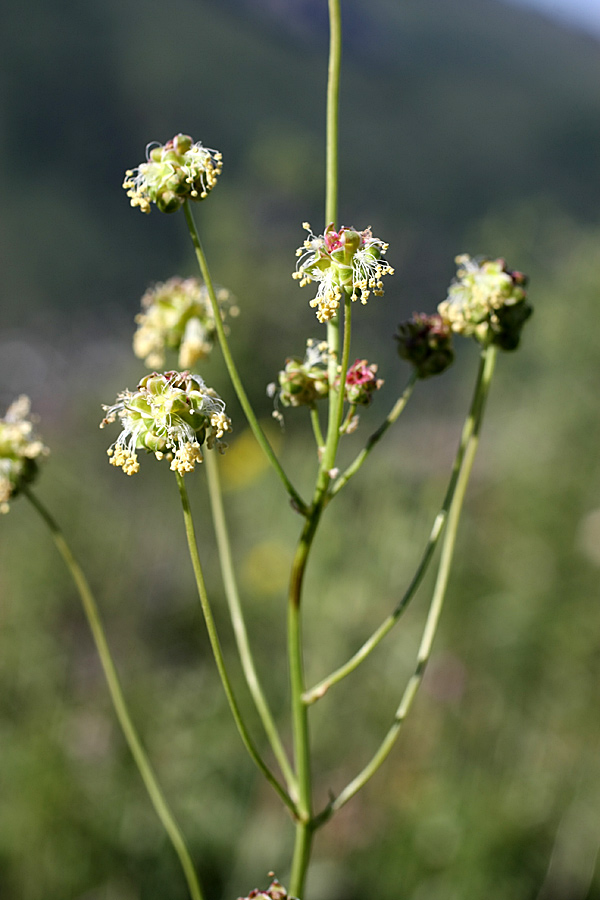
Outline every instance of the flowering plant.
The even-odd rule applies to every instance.
[[[340,461],[340,440],[359,427],[357,407],[375,406],[382,383],[377,364],[351,355],[354,306],[383,294],[383,278],[395,274],[385,257],[389,246],[370,231],[337,224],[337,115],[341,30],[339,0],[330,0],[331,40],[328,95],[327,184],[323,234],[315,234],[306,222],[307,237],[298,251],[294,276],[301,286],[317,285],[311,305],[323,330],[318,339],[308,339],[304,357],[289,357],[268,390],[276,402],[275,417],[284,420],[280,407],[308,412],[314,438],[314,487],[304,497],[285,470],[254,411],[230,349],[224,315],[237,311],[226,288],[215,289],[190,204],[208,198],[222,172],[222,154],[181,133],[162,144],[149,145],[145,162],[127,171],[123,185],[133,206],[148,214],[153,204],[162,213],[183,211],[202,280],[171,278],[144,294],[133,341],[135,354],[153,371],[143,376],[134,391],[123,389],[107,407],[100,428],[117,423],[122,429],[108,450],[109,462],[129,476],[138,472],[143,453],[169,460],[179,492],[193,573],[215,664],[242,744],[289,814],[295,837],[287,880],[290,894],[274,877],[266,891],[253,888],[244,900],[308,900],[307,879],[315,835],[374,775],[392,750],[423,678],[446,595],[460,514],[476,449],[498,350],[515,350],[531,310],[525,294],[526,276],[508,269],[504,261],[458,256],[458,274],[435,313],[419,312],[397,328],[397,353],[413,367],[408,381],[377,429],[364,440],[362,449],[344,468]],[[306,571],[326,508],[357,473],[405,408],[418,381],[442,374],[454,360],[454,336],[476,339],[481,353],[473,394],[443,500],[413,575],[395,606],[350,658],[312,687],[306,683],[304,665],[306,650],[302,627]],[[233,427],[222,398],[195,370],[216,344],[220,347],[232,387],[259,446],[278,477],[299,523],[299,535],[289,574],[287,649],[290,715],[284,723],[277,721],[256,667],[238,586],[220,488],[219,456]],[[310,708],[345,677],[356,670],[396,625],[433,562],[439,544],[440,551],[436,577],[415,665],[390,724],[373,755],[342,789],[319,804],[313,790],[314,761],[310,741]],[[0,420],[0,510],[7,512],[9,501],[23,492],[46,522],[77,587],[103,667],[115,711],[150,798],[177,855],[192,900],[202,900],[204,895],[192,856],[132,721],[107,643],[95,599],[58,526],[31,488],[38,462],[48,451],[34,433],[28,399],[21,397]],[[191,474],[206,476],[223,583],[241,665],[265,739],[257,742],[231,681],[201,563],[187,489]],[[170,353],[177,353],[180,370],[160,371]],[[290,728],[293,752],[290,756],[284,730]],[[277,766],[266,761],[265,741]]]

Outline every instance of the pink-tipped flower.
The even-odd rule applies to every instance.
[[[384,258],[388,245],[373,236],[370,228],[360,231],[344,226],[335,232],[333,224],[329,225],[323,235],[314,235],[308,222],[303,225],[310,235],[295,253],[299,258],[293,277],[303,286],[313,282],[318,283],[317,296],[310,301],[310,306],[317,309],[317,317],[320,322],[328,321],[337,315],[344,294],[365,304],[370,294],[383,295],[382,276],[395,272]]]
[[[346,375],[345,390],[345,398],[352,406],[361,405],[368,406],[371,402],[375,391],[380,389],[384,383],[383,379],[377,378],[376,374],[378,369],[377,364],[369,364],[366,359],[357,359],[353,365],[349,368]]]

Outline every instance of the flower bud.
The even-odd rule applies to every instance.
[[[268,874],[273,880],[265,892],[257,889],[252,890],[245,898],[238,898],[238,900],[295,900],[295,898],[289,896],[286,890],[274,876],[272,872]]]
[[[145,293],[141,300],[142,310],[136,317],[137,328],[133,340],[134,353],[150,368],[163,368],[167,349],[177,351],[179,355],[179,365],[181,369],[193,368],[196,362],[207,357],[213,347],[216,336],[216,328],[211,304],[207,289],[198,279],[192,278],[187,279],[173,278],[166,282],[156,284]],[[223,320],[228,312],[232,317],[238,315],[238,308],[233,304],[231,294],[224,288],[217,288],[217,299]]]
[[[455,257],[458,265],[457,276],[449,288],[447,299],[438,305],[438,311],[454,332],[468,336],[473,336],[483,344],[493,343],[504,349],[515,349],[518,345],[523,324],[532,313],[532,309],[526,302],[526,294],[524,287],[528,281],[524,273],[509,270],[503,259],[475,261],[467,254]]]
[[[363,359],[357,359],[353,365],[349,368],[346,375],[345,390],[345,398],[347,402],[354,406],[359,405],[367,406],[372,402],[374,392],[382,387],[384,381],[376,377],[378,366],[375,364],[368,364],[367,360]]]
[[[34,423],[30,415],[30,399],[23,395],[10,405],[4,417],[0,419],[0,513],[7,513],[9,509],[9,501],[16,497],[24,486],[32,482],[38,474],[38,460],[49,454],[49,449],[34,435]]]
[[[139,470],[137,451],[142,449],[153,452],[159,460],[167,455],[171,462],[171,469],[182,475],[193,470],[197,462],[203,462],[201,446],[205,441],[210,450],[216,444],[219,449],[226,449],[220,440],[224,433],[231,430],[231,421],[225,413],[225,403],[212,388],[208,388],[200,376],[186,372],[171,371],[164,374],[153,373],[142,378],[135,392],[121,391],[113,405],[103,407],[107,414],[101,423],[101,428],[119,418],[122,428],[120,435],[107,452],[112,465],[120,467],[130,476]]]
[[[361,303],[365,305],[370,294],[383,295],[382,276],[395,272],[383,258],[388,245],[373,236],[370,227],[361,232],[343,225],[337,233],[331,223],[323,235],[315,236],[307,222],[303,227],[309,232],[309,236],[295,253],[299,258],[293,277],[303,286],[313,281],[319,284],[316,297],[308,304],[317,310],[317,317],[320,322],[325,322],[337,315],[344,292],[354,301],[360,298]]]
[[[204,147],[200,142],[194,143],[188,135],[178,134],[164,145],[149,145],[147,152],[147,161],[136,168],[127,170],[123,184],[132,206],[140,208],[142,212],[149,213],[153,202],[161,212],[168,213],[176,212],[183,204],[186,199],[198,201],[206,198],[214,186],[222,170],[222,157],[220,152]]]
[[[309,339],[304,359],[293,357],[286,360],[285,368],[278,375],[279,391],[276,385],[269,386],[270,395],[277,395],[277,399],[286,407],[312,406],[319,400],[327,397],[329,390],[327,367],[328,355],[326,342],[316,343]]]
[[[439,315],[429,315],[422,313],[415,313],[411,319],[399,325],[395,337],[398,342],[398,352],[401,358],[405,359],[413,365],[418,378],[423,379],[440,374],[453,363],[454,353],[452,345],[452,335],[450,327]]]

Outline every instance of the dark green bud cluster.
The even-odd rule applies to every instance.
[[[423,379],[440,374],[451,365],[454,359],[454,352],[452,344],[452,334],[450,326],[439,314],[429,315],[422,313],[415,313],[411,319],[399,325],[395,337],[398,343],[398,352],[401,358],[406,360],[413,365],[418,378]]]
[[[275,877],[274,877],[268,889],[264,891],[257,889],[252,890],[245,898],[238,898],[238,900],[295,900],[295,898],[289,896],[286,890]],[[273,873],[269,873],[270,877],[273,877]]]

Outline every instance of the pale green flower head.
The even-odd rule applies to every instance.
[[[447,299],[438,305],[438,311],[443,320],[449,325],[453,332],[468,336],[473,336],[482,343],[496,343],[504,349],[513,349],[517,346],[522,325],[531,313],[531,308],[525,303],[526,293],[524,289],[527,279],[521,272],[510,271],[502,258],[493,260],[483,259],[478,261],[465,254],[456,257],[457,276],[449,288]]]
[[[149,214],[152,202],[163,213],[176,212],[187,199],[198,201],[205,199],[213,188],[222,170],[222,156],[218,151],[204,147],[201,142],[194,143],[189,135],[178,134],[164,145],[158,144],[149,144],[146,151],[147,160],[136,168],[127,170],[123,184],[132,207],[139,207],[142,212]]]
[[[327,343],[308,339],[304,358],[294,357],[286,359],[285,366],[278,374],[278,384],[273,383],[268,386],[267,391],[268,395],[273,397],[285,407],[314,406],[317,401],[328,397],[329,391],[328,373],[327,369],[329,357]],[[275,418],[281,418],[276,409],[274,414]]]
[[[181,370],[193,368],[197,362],[207,357],[212,349],[216,336],[216,327],[207,287],[195,278],[182,279],[175,277],[151,287],[141,299],[142,311],[136,317],[137,328],[133,340],[134,353],[151,369],[163,368],[167,349],[178,352],[178,364]],[[231,293],[226,288],[217,288],[216,292],[222,319],[228,314],[234,317],[240,312],[232,301]]]
[[[34,422],[30,415],[30,399],[23,394],[9,406],[4,418],[0,418],[0,513],[7,513],[9,509],[9,501],[15,498],[23,487],[34,480],[38,472],[38,460],[49,454],[49,450],[34,433]]]
[[[365,305],[371,293],[376,296],[383,294],[382,276],[395,273],[384,257],[389,245],[373,237],[370,227],[361,232],[343,225],[337,233],[331,223],[323,235],[315,236],[307,222],[302,225],[310,235],[295,253],[299,257],[293,278],[299,281],[301,287],[313,282],[318,283],[317,295],[309,304],[316,312],[319,322],[326,322],[337,315],[344,293],[354,301],[358,299]]]
[[[153,452],[158,460],[164,457],[170,460],[172,470],[182,475],[193,470],[196,463],[203,461],[202,444],[224,450],[226,446],[220,440],[226,431],[231,431],[231,421],[225,413],[225,403],[212,388],[207,387],[202,378],[189,372],[171,371],[163,374],[152,373],[142,379],[134,392],[126,390],[120,393],[113,405],[103,407],[107,413],[100,426],[104,427],[118,418],[122,427],[120,435],[107,452],[112,465],[120,467],[130,476],[139,470],[138,449]]]

